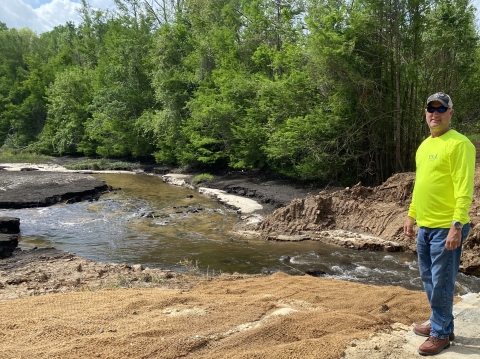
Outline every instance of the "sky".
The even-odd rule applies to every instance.
[[[80,24],[80,17],[77,10],[80,6],[81,0],[0,0],[0,21],[6,23],[8,28],[19,28],[27,27],[35,31],[39,34],[51,30],[58,25],[62,25],[69,21]],[[114,7],[114,0],[87,0],[91,7],[104,10]]]
[[[6,23],[8,28],[19,28],[27,27],[35,31],[39,34],[48,31],[52,30],[55,26],[64,24],[68,21],[72,21],[78,25],[80,21],[80,17],[77,10],[80,5],[80,0],[0,0],[0,21]],[[104,10],[114,8],[114,0],[87,0],[91,7]],[[480,23],[480,0],[473,0],[472,3],[477,9],[477,23]]]

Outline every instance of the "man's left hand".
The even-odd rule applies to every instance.
[[[460,228],[456,228],[456,227],[452,225],[447,236],[447,238],[445,246],[447,250],[453,250],[461,246],[462,229]]]

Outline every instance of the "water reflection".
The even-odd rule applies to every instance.
[[[204,272],[254,273],[282,271],[295,275],[311,270],[319,273],[324,272],[329,277],[377,285],[398,285],[409,289],[422,290],[415,255],[406,253],[369,252],[352,250],[311,241],[297,242],[272,242],[235,236],[229,231],[237,219],[237,213],[226,209],[216,201],[184,188],[167,185],[155,176],[120,174],[98,175],[113,187],[122,189],[104,196],[98,201],[31,209],[11,210],[1,210],[0,215],[21,217],[21,248],[52,246],[95,261],[141,263],[145,266],[185,270],[181,262],[192,261]],[[480,292],[480,279],[460,274],[457,286],[457,293]]]

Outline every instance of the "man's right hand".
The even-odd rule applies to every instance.
[[[413,227],[414,227],[415,219],[411,217],[407,216],[407,217],[404,224],[403,231],[404,229],[404,234],[409,237],[412,238],[416,235],[415,234]]]

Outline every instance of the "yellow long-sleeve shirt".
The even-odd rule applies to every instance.
[[[450,130],[441,136],[437,137],[429,137],[422,142],[416,153],[416,176],[411,205],[409,209],[408,216],[415,218],[418,226],[432,228],[450,228],[453,219],[464,224],[470,221],[468,212],[472,202],[473,194],[476,150],[468,138],[454,130]]]

